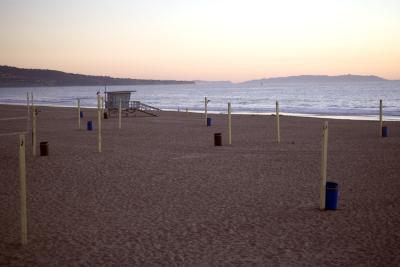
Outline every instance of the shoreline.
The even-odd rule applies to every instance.
[[[280,116],[296,117],[303,118],[331,119],[336,120],[366,121],[374,121],[379,122],[379,114],[373,115],[336,115],[320,114],[322,115],[314,114],[292,113],[280,112]],[[232,115],[238,115],[261,116],[275,116],[275,112],[259,112],[255,113],[247,112],[234,112],[233,110]],[[77,107],[67,105],[38,105],[37,107],[63,108],[69,108],[73,109]],[[384,115],[384,121],[393,122],[400,122],[400,116],[388,116]],[[179,111],[176,109],[162,109],[162,111],[169,112],[185,113],[187,109],[183,109]],[[224,112],[208,110],[208,114],[217,115],[228,115]],[[26,106],[26,104],[10,103],[0,103],[0,105],[11,106]],[[189,113],[204,114],[204,110],[188,110]],[[98,109],[94,106],[82,106],[81,104],[81,108],[90,109]]]

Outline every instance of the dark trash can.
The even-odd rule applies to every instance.
[[[388,135],[388,127],[387,126],[383,126],[382,129],[382,137],[387,137]]]
[[[214,136],[214,145],[217,146],[222,146],[222,137],[221,133],[215,133]]]
[[[339,196],[338,188],[338,184],[334,182],[327,182],[326,185],[326,196],[325,209],[328,210],[336,210],[338,206],[338,194]]]
[[[207,118],[207,126],[211,126],[212,119],[211,118]]]
[[[106,112],[104,112],[104,119],[108,119],[108,113]]]
[[[80,118],[83,118],[83,113],[84,112],[80,111]]]
[[[87,121],[87,129],[88,131],[92,131],[93,127],[92,126],[92,121]]]
[[[48,150],[48,142],[40,142],[40,156],[48,156],[49,151]]]

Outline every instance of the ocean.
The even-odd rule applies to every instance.
[[[270,114],[275,112],[275,101],[279,101],[281,114],[300,116],[354,119],[377,120],[379,112],[379,99],[383,100],[385,120],[400,120],[400,81],[384,81],[379,82],[347,83],[343,82],[337,83],[269,83],[253,86],[241,84],[219,83],[201,83],[182,85],[148,85],[126,86],[107,86],[107,88],[96,86],[49,87],[0,88],[0,104],[26,104],[26,92],[33,92],[35,105],[70,107],[77,106],[77,98],[81,98],[81,107],[95,108],[97,104],[96,95],[97,91],[103,91],[136,90],[131,96],[131,100],[137,100],[149,105],[157,107],[163,110],[185,111],[204,112],[204,96],[209,99],[208,109],[209,113],[227,113],[227,104],[230,100],[233,114]]]

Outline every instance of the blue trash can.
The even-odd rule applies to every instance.
[[[207,118],[207,126],[211,126],[211,123],[212,119],[211,118]]]
[[[80,111],[80,118],[83,118],[83,113],[84,112]]]
[[[92,121],[87,121],[87,130],[90,131],[93,129],[92,125]]]
[[[387,137],[388,135],[388,127],[387,126],[383,126],[382,129],[382,137]]]
[[[326,185],[326,194],[325,209],[328,210],[336,210],[338,206],[338,184],[334,182],[327,182]]]

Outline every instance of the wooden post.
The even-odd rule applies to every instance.
[[[326,120],[325,123],[323,127],[323,132],[322,149],[321,170],[320,192],[320,210],[324,210],[325,208],[326,185],[327,171],[327,166],[328,146],[328,123]]]
[[[30,102],[31,107],[30,110],[32,114],[32,120],[33,120],[34,106],[33,92],[31,92],[31,104]],[[32,121],[32,125],[31,126],[33,130],[33,123]],[[32,134],[32,142],[33,140],[33,132]]]
[[[37,108],[34,106],[32,106],[32,154],[35,158],[36,154],[36,124]]]
[[[279,111],[279,104],[277,100],[276,102],[276,139],[277,143],[280,143],[280,128]]]
[[[232,103],[228,102],[228,144],[231,145],[232,143],[232,134],[231,129],[232,131],[231,122],[231,104]]]
[[[100,100],[101,102],[101,97],[99,94],[97,98],[98,102],[98,133],[98,152],[101,153],[102,151],[102,144],[101,127],[101,105]]]
[[[81,122],[80,111],[81,113],[80,108],[80,100],[78,97],[77,101],[78,111],[78,128],[80,131],[81,127]]]
[[[21,241],[22,245],[26,245],[27,243],[27,213],[26,180],[26,174],[25,151],[25,135],[20,133],[19,138],[19,165],[20,187],[20,208],[21,230]]]
[[[208,102],[207,97],[205,97],[205,124],[207,127],[207,106]]]
[[[188,108],[186,108],[186,116],[188,116]]]
[[[27,94],[27,126],[26,131],[29,132],[29,128],[30,114],[29,98],[29,92],[27,92],[26,96]]]
[[[382,137],[383,120],[383,104],[381,99],[380,101],[380,113],[379,118],[380,122],[379,131],[379,136]]]
[[[122,111],[122,101],[120,97],[119,102],[119,129],[121,129],[121,125]]]
[[[104,113],[104,105],[105,107],[104,102],[104,96],[101,96],[101,109],[102,109],[101,113],[102,117]]]
[[[30,117],[30,113],[29,100],[29,92],[27,92],[27,117],[29,122]]]

